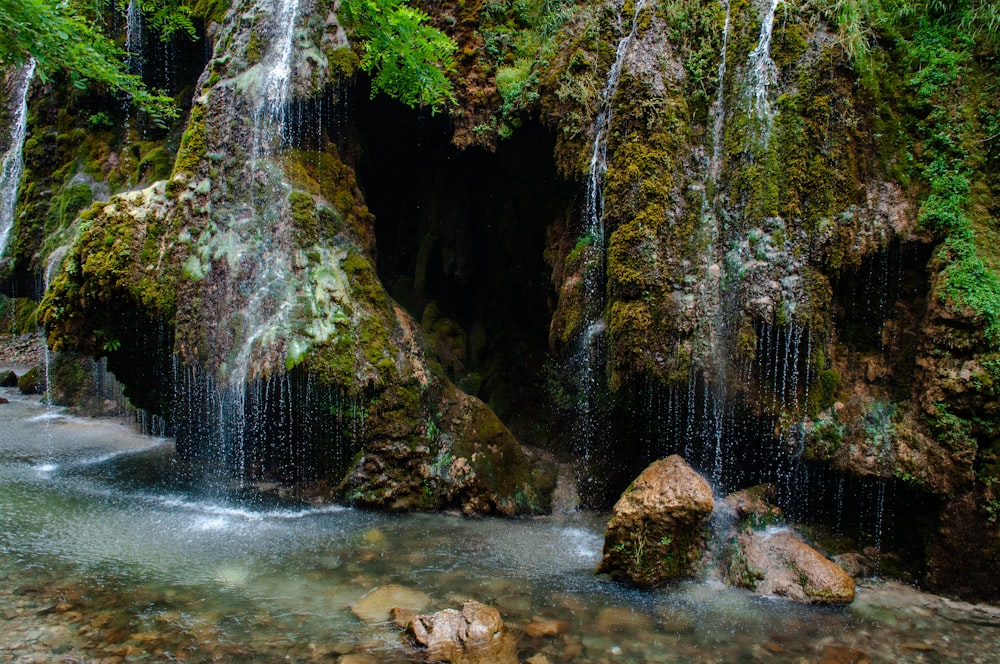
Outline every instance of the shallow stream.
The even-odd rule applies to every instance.
[[[473,598],[496,607],[518,637],[518,657],[533,664],[568,662],[1000,662],[1000,610],[953,602],[894,584],[862,585],[853,606],[833,610],[756,597],[706,581],[650,592],[632,591],[592,573],[601,552],[604,516],[583,514],[524,520],[470,519],[447,515],[385,515],[337,507],[292,507],[239,498],[240,493],[178,480],[170,441],[136,436],[122,423],[79,419],[9,389],[0,392],[11,403],[0,405],[0,661],[34,662],[215,661],[231,662],[410,661],[415,658],[392,623],[367,625],[349,607],[374,588],[395,583],[430,595],[427,613]],[[523,627],[547,621],[560,626],[556,635],[531,637]]]

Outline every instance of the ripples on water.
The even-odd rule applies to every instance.
[[[549,662],[866,661],[1000,661],[999,629],[941,611],[941,600],[896,586],[862,588],[854,605],[840,609],[815,608],[762,599],[712,583],[692,583],[654,592],[638,592],[593,575],[601,551],[604,519],[591,513],[529,520],[469,519],[446,515],[382,515],[335,506],[305,507],[240,498],[225,487],[200,486],[181,476],[172,461],[171,441],[134,436],[123,424],[74,418],[14,393],[3,393],[12,403],[0,406],[0,616],[6,628],[0,638],[0,661],[79,661],[110,657],[109,661],[334,661],[347,653],[367,653],[379,662],[410,661],[394,626],[362,624],[348,607],[374,587],[394,582],[429,593],[434,609],[457,606],[467,597],[495,605],[514,630],[538,618],[568,621],[570,631],[552,638],[519,637],[520,660],[543,654]]]

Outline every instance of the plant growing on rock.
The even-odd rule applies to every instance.
[[[338,15],[360,41],[361,56],[360,67],[372,76],[372,95],[383,92],[410,106],[429,106],[434,113],[456,103],[448,75],[455,71],[454,52],[458,46],[443,32],[426,24],[427,15],[399,0],[344,0]]]
[[[99,26],[99,19],[81,2],[54,2],[50,0],[0,0],[0,66],[18,66],[32,60],[36,63],[36,71],[41,81],[49,80],[55,73],[66,72],[77,87],[86,87],[88,82],[105,86],[114,92],[125,96],[160,124],[179,115],[172,98],[149,90],[139,76],[128,73],[123,61],[124,52],[108,38]],[[177,0],[145,0],[142,4],[143,11],[151,16],[151,25],[167,38],[179,29],[194,36],[188,10]]]

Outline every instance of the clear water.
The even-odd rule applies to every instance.
[[[243,500],[223,486],[206,487],[184,480],[169,440],[138,437],[121,424],[77,419],[8,390],[1,393],[12,402],[0,406],[0,623],[0,661],[165,661],[288,662],[334,661],[346,653],[365,653],[378,662],[413,661],[395,626],[362,624],[348,608],[370,589],[394,582],[429,594],[432,609],[457,606],[468,597],[496,606],[517,635],[520,661],[543,653],[549,662],[621,662],[864,661],[832,658],[861,652],[873,661],[990,662],[1000,653],[1000,629],[968,610],[901,586],[862,587],[854,606],[832,610],[760,598],[705,581],[652,592],[637,592],[592,574],[600,553],[604,518],[594,513],[526,520],[470,519],[446,515],[385,515],[329,506],[307,507]],[[519,628],[537,618],[567,621],[569,631],[554,637],[531,638]]]

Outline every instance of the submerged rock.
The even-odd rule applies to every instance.
[[[706,480],[699,475],[678,455],[673,455],[648,466],[622,495],[616,504],[605,534],[604,557],[596,570],[641,587],[652,587],[672,580],[691,576],[702,556],[706,526],[714,505],[711,488]]]
[[[467,664],[517,664],[516,641],[508,631],[496,609],[470,599],[464,603],[462,610],[446,609],[428,616],[416,616],[408,626],[408,631],[421,648],[424,659],[429,662],[447,662]]]
[[[806,543],[790,530],[780,530],[775,532],[767,531],[744,532],[736,537],[736,550],[731,557],[727,571],[727,579],[731,584],[749,589],[763,595],[784,597],[795,601],[830,604],[850,603],[854,599],[855,587],[853,579],[833,561],[829,560]]]
[[[431,599],[426,593],[399,585],[391,584],[375,588],[351,606],[351,610],[358,618],[367,623],[388,622],[392,616],[393,610],[411,610],[415,612],[425,609],[430,603]]]

